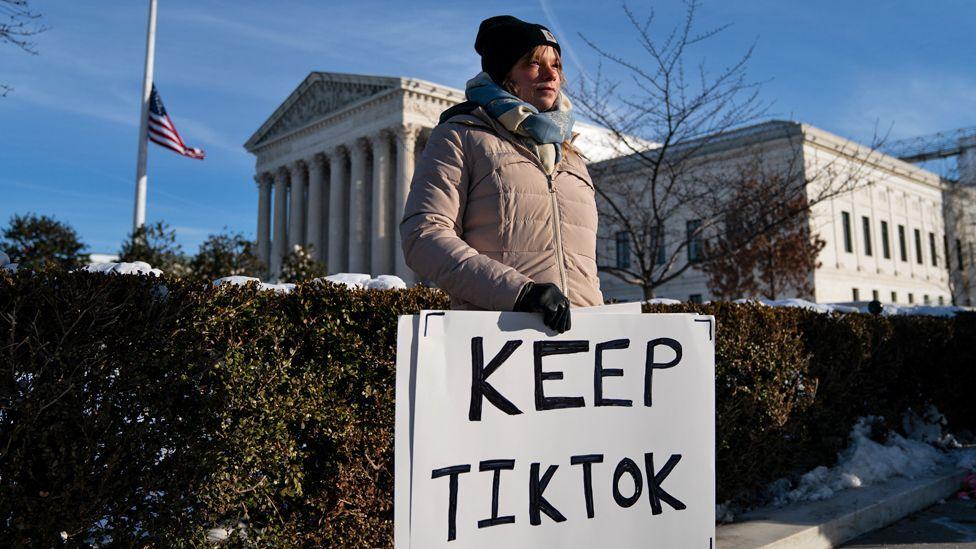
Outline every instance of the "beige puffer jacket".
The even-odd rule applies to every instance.
[[[528,281],[557,284],[575,308],[603,304],[595,259],[597,227],[597,213],[593,186],[582,158],[575,154],[564,154],[553,175],[548,177],[535,156],[515,136],[478,107],[470,114],[457,115],[434,128],[414,174],[400,230],[406,264],[423,278],[433,281],[451,296],[454,309],[512,310],[521,289]]]

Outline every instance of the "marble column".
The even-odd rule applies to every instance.
[[[323,155],[317,154],[305,161],[308,168],[308,191],[306,244],[312,246],[313,258],[321,261],[326,257],[323,240],[322,218],[324,205],[323,196],[325,172],[323,164],[324,160]]]
[[[321,252],[319,256],[321,261],[325,262],[328,257],[329,250],[332,240],[329,235],[328,224],[328,217],[330,213],[331,191],[331,170],[332,166],[327,153],[320,153],[323,167],[322,179],[323,181],[323,188],[321,193],[322,203],[319,210],[321,217],[320,225],[321,229]]]
[[[271,278],[276,278],[280,275],[283,259],[286,254],[287,246],[287,206],[286,202],[288,177],[285,168],[280,168],[274,172],[274,229],[272,243],[272,250],[270,262],[270,272]]]
[[[270,233],[271,211],[271,187],[270,174],[263,173],[255,177],[258,186],[259,198],[257,225],[257,251],[258,257],[264,264],[266,269],[270,266],[270,253],[271,237]]]
[[[346,157],[347,151],[344,147],[337,147],[328,153],[330,166],[330,176],[329,219],[328,223],[329,243],[327,266],[330,273],[343,272],[347,270],[348,247],[349,242],[348,233],[348,206]]]
[[[289,218],[288,241],[288,254],[297,245],[304,245],[305,230],[304,226],[305,208],[305,189],[308,177],[304,164],[300,161],[296,161],[289,167],[291,176]]]
[[[349,242],[348,271],[354,273],[368,273],[369,261],[367,245],[368,229],[365,200],[367,195],[366,166],[366,142],[362,139],[358,139],[349,145],[350,161],[349,214]]]
[[[394,232],[395,274],[409,284],[415,281],[414,272],[408,268],[404,260],[399,232],[399,224],[403,217],[404,207],[409,190],[414,170],[415,149],[417,136],[419,132],[419,127],[412,125],[402,125],[395,129],[397,148],[397,163],[396,167],[395,188]]]
[[[393,274],[393,238],[390,196],[390,158],[391,146],[389,133],[384,130],[370,138],[373,157],[372,190],[372,212],[370,232],[371,246],[370,271],[374,274]]]

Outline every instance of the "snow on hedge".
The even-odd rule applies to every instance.
[[[212,282],[215,286],[228,285],[243,286],[249,283],[257,283],[261,290],[270,290],[282,293],[290,293],[295,287],[295,283],[268,283],[262,282],[259,278],[237,275],[220,278]]]
[[[754,303],[776,307],[794,307],[807,309],[823,313],[869,313],[868,304],[818,303],[796,298],[777,300],[770,300],[763,298],[736,299],[733,303]],[[881,316],[914,315],[950,317],[967,309],[956,306],[905,305],[889,304],[883,304]]]
[[[369,289],[373,290],[394,289],[405,289],[406,285],[401,278],[391,275],[380,275],[374,278],[368,274],[352,273],[339,273],[334,275],[315,279],[315,281],[326,281],[345,286],[350,289]],[[271,290],[289,294],[295,287],[294,283],[266,283],[255,277],[241,276],[228,276],[216,280],[212,283],[217,286],[227,284],[241,286],[251,283],[258,283],[260,290]]]
[[[379,275],[374,278],[368,274],[358,273],[339,273],[332,275],[316,279],[318,281],[326,281],[338,284],[346,285],[349,289],[361,288],[377,290],[390,289],[406,289],[406,283],[400,278],[393,275]]]
[[[844,313],[859,312],[859,308],[836,304],[821,304],[801,299],[795,298],[776,300],[770,300],[763,298],[750,298],[748,299],[737,299],[733,303],[755,303],[775,307],[790,307],[807,309],[822,313],[828,313],[835,312]]]
[[[8,255],[0,250],[0,270],[7,270],[12,272],[16,272],[18,265],[17,263],[12,263]]]
[[[640,303],[644,304],[655,305],[677,305],[683,302],[677,299],[665,298],[652,298],[647,300],[644,300]]]
[[[885,316],[906,315],[917,315],[947,317],[952,317],[957,313],[967,310],[965,308],[956,306],[907,305],[885,304],[881,314]],[[859,311],[865,313],[869,312],[866,304],[858,307]]]
[[[82,267],[81,270],[96,273],[127,275],[149,275],[160,276],[163,274],[162,270],[151,267],[148,263],[141,261],[133,262],[116,262],[94,263]]]

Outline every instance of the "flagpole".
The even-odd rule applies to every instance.
[[[153,80],[154,50],[157,0],[149,0],[149,16],[147,34],[146,53],[142,94],[137,166],[135,199],[133,223],[133,232],[145,224],[147,178],[146,167],[148,142],[147,137],[149,103]]]

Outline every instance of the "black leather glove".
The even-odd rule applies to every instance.
[[[543,314],[544,325],[560,333],[567,331],[571,328],[570,307],[570,302],[555,284],[549,283],[535,283],[529,282],[521,291],[513,310],[517,312],[539,312]]]

